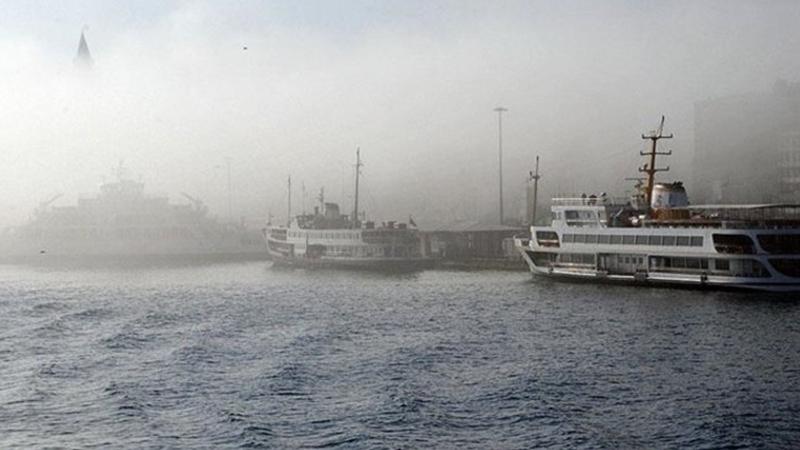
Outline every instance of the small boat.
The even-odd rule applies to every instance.
[[[800,204],[690,205],[686,190],[681,182],[655,183],[655,174],[669,169],[656,168],[656,156],[672,154],[656,150],[658,141],[673,136],[663,134],[664,117],[658,130],[641,137],[652,142],[651,150],[640,155],[649,157],[649,162],[639,169],[648,176],[640,181],[635,192],[630,198],[614,199],[604,194],[551,199],[552,223],[548,226],[531,226],[531,238],[517,239],[515,243],[533,274],[562,279],[654,285],[677,285],[716,288],[735,288],[771,291],[800,291]]]

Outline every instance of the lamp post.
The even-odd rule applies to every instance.
[[[502,143],[503,145],[502,136],[502,116],[504,112],[508,111],[508,109],[501,106],[498,106],[493,110],[498,113],[498,145],[499,167],[499,222],[501,226],[504,221],[504,214],[503,207],[504,209],[503,194],[503,158]]]
[[[231,157],[227,157],[225,158],[227,173],[227,201],[228,217],[228,221],[232,223],[233,222],[232,213],[232,190],[231,167]]]

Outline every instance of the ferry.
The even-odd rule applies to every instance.
[[[360,150],[356,150],[356,166],[355,201],[352,215],[342,214],[338,204],[325,202],[324,190],[320,190],[319,203],[312,214],[302,214],[295,217],[285,226],[274,226],[269,223],[265,231],[265,237],[270,257],[275,265],[292,267],[391,270],[419,270],[430,266],[431,259],[423,256],[421,238],[411,217],[408,223],[390,221],[379,224],[373,221],[360,221],[358,202],[358,187],[361,163]],[[289,206],[291,203],[291,177],[289,183]],[[290,206],[288,216],[292,218]]]
[[[614,199],[604,194],[551,199],[551,224],[547,226],[531,226],[530,238],[516,239],[515,243],[533,274],[563,279],[655,285],[679,285],[696,287],[749,289],[769,291],[800,291],[800,204],[690,205],[686,190],[681,182],[655,183],[655,174],[670,168],[656,168],[656,156],[672,154],[656,150],[658,141],[673,136],[663,134],[664,117],[657,130],[641,137],[652,143],[650,150],[640,155],[649,157],[649,162],[638,170],[646,174],[630,198]]]
[[[95,261],[117,260],[121,261],[161,259],[263,259],[267,256],[260,230],[247,228],[242,224],[222,223],[210,215],[208,209],[199,198],[183,193],[189,203],[172,203],[167,196],[147,194],[142,182],[133,179],[121,162],[116,169],[112,180],[101,184],[98,195],[82,196],[75,205],[56,205],[59,195],[41,203],[27,223],[0,231],[0,262],[45,262],[66,260]]]

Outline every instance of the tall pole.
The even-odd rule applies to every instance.
[[[292,200],[291,192],[291,188],[292,184],[291,181],[291,177],[289,174],[288,178],[288,182],[287,184],[288,188],[287,209],[287,229],[291,224],[291,209],[292,211],[291,204],[291,198]]]
[[[358,219],[358,211],[359,189],[359,183],[360,169],[363,165],[360,159],[360,146],[356,153],[357,159],[355,167],[355,184],[354,207],[352,224],[353,228],[359,228]]]
[[[502,143],[503,145],[502,136],[502,113],[509,110],[501,106],[494,109],[498,114],[498,146],[499,168],[499,222],[501,226],[504,221],[504,217],[503,186],[503,158]]]
[[[534,188],[532,204],[532,208],[528,216],[529,225],[535,225],[537,208],[538,194],[538,182],[541,177],[539,173],[539,157],[537,154],[536,159],[535,168],[535,172],[530,172],[529,181],[534,181]]]
[[[302,204],[302,215],[305,216],[306,214],[306,188],[304,182],[301,182],[302,198],[301,200]]]
[[[231,157],[226,157],[227,179],[227,185],[228,221],[231,222],[233,221],[232,214],[232,192],[231,169]]]

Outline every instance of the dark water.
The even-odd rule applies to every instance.
[[[203,448],[276,447],[434,448],[500,448],[565,447],[599,448],[794,447],[800,442],[800,301],[754,295],[563,284],[531,280],[526,273],[423,272],[412,276],[271,270],[265,262],[191,267],[76,270],[0,266],[0,447]]]

